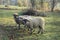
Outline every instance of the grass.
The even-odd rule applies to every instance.
[[[8,5],[8,7],[5,7],[5,5],[0,5],[0,9],[11,9],[16,10],[25,9],[29,7],[24,7],[14,6]]]
[[[4,17],[8,18],[6,17],[10,18],[8,17],[13,17],[13,13],[18,12],[18,10],[0,10],[0,17],[4,18]],[[19,11],[20,11],[20,10],[19,9]]]
[[[15,38],[14,40],[60,40],[60,13],[59,12],[46,12],[48,14],[48,17],[44,17],[46,21],[45,30],[44,34],[41,35],[41,34],[34,34],[34,33],[31,35],[29,36],[20,37],[20,36],[23,36],[24,34],[21,34],[21,32],[20,31],[15,31],[14,33],[17,33],[15,34],[16,37]],[[3,25],[6,26],[5,29],[4,29],[4,27],[3,28],[4,30],[8,30],[8,31],[11,31],[12,30],[12,32],[14,27],[13,28],[11,28],[12,26],[16,26],[16,23],[14,22],[14,19],[13,19],[13,13],[15,13],[15,12],[20,12],[20,10],[0,10],[0,25]],[[22,32],[22,33],[26,33],[26,31],[25,32]],[[6,40],[6,39],[3,39],[3,40]],[[17,27],[15,27],[16,29]],[[17,34],[18,36],[16,36]],[[28,35],[28,34],[25,34]],[[19,36],[19,35],[21,35]],[[4,37],[4,38],[6,38]],[[8,39],[8,37],[7,38]],[[11,26],[11,27],[10,26]],[[10,28],[11,28],[11,29]]]

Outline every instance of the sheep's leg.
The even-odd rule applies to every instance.
[[[18,29],[20,29],[20,24],[18,24]]]
[[[44,32],[44,27],[45,23],[41,25],[44,25],[42,26],[41,27],[41,34],[45,33]]]
[[[34,29],[30,28],[29,30],[31,35],[32,34],[32,30]]]
[[[41,27],[39,25],[39,28],[38,35],[41,31],[40,32],[41,28]]]
[[[41,28],[41,34],[43,34],[44,30],[45,29]]]
[[[32,29],[33,25],[29,22],[26,22],[25,26],[28,28],[28,32],[29,30],[31,35],[32,33],[33,27]]]
[[[30,34],[32,34],[32,30],[33,30],[29,25],[28,27],[29,32],[30,30]]]
[[[44,28],[40,26],[39,25],[39,29],[38,33],[42,32],[40,33],[43,34],[44,30]]]

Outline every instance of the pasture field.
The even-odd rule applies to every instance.
[[[60,40],[60,13],[58,12],[46,12],[48,16],[43,18],[45,18],[46,25],[45,23],[45,30],[44,34],[40,35],[42,34],[37,34],[33,33],[32,35],[30,35],[28,33],[26,29],[23,33],[24,28],[23,30],[23,27],[21,30],[23,31],[18,30],[14,30],[17,28],[16,25],[16,24],[13,18],[13,13],[18,12],[20,12],[20,10],[0,10],[0,32],[1,30],[0,35],[2,35],[2,37],[0,37],[0,40],[9,40],[9,37],[12,33],[14,36],[14,40]],[[26,34],[23,34],[24,33]]]

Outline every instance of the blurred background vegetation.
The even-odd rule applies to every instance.
[[[33,6],[34,9],[46,11],[47,11],[60,10],[59,7],[60,9],[60,0],[0,0],[0,8],[4,9],[2,8],[14,9],[22,9],[29,8]]]

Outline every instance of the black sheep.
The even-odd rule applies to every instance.
[[[13,14],[15,22],[18,24],[18,28],[20,29],[20,26],[21,22],[18,14],[16,13]]]
[[[18,28],[20,29],[20,25],[23,24],[25,24],[25,20],[24,19],[22,23],[22,19],[28,15],[22,16],[19,16],[18,13],[15,13],[13,14],[15,22],[18,24]],[[20,17],[24,17],[22,18]]]

